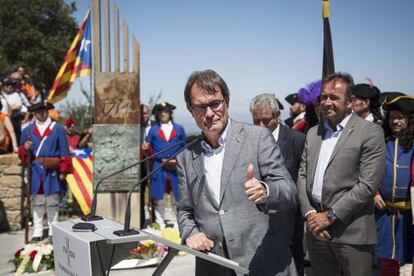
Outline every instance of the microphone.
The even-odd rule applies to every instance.
[[[135,163],[116,171],[111,174],[104,177],[99,181],[97,183],[94,189],[93,194],[91,213],[89,216],[83,216],[80,218],[84,221],[93,221],[100,220],[104,219],[100,216],[96,216],[97,194],[97,192],[102,182],[129,169],[142,163],[148,160],[177,146],[187,143],[189,143],[198,137],[200,136],[197,136],[193,135],[189,136],[183,141],[178,142],[168,147],[141,160]]]
[[[149,174],[148,174],[134,185],[130,190],[128,193],[127,203],[126,212],[125,210],[124,229],[122,230],[117,230],[112,233],[118,236],[125,236],[139,234],[138,230],[130,229],[130,222],[131,212],[130,208],[131,208],[130,204],[132,193],[135,189],[136,188],[142,184],[147,179],[160,170],[169,161],[174,158],[183,151],[201,140],[203,136],[199,135],[200,136],[191,136],[186,139],[191,141],[177,152],[167,159],[166,162],[154,170]]]

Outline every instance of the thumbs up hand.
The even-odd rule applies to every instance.
[[[247,169],[246,180],[245,185],[244,183],[245,191],[245,192],[249,200],[257,204],[265,203],[267,198],[267,190],[266,186],[259,181],[259,180],[254,177],[253,173],[254,169],[253,164],[250,164]]]

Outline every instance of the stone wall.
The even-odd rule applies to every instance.
[[[18,230],[22,228],[21,225],[22,180],[22,166],[20,165],[20,161],[17,154],[8,154],[4,155],[0,155],[0,232],[12,230]]]

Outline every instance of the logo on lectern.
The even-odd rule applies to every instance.
[[[75,252],[70,249],[69,237],[65,237],[65,244],[62,248],[62,250],[67,256],[67,263],[69,267],[71,267],[71,263],[70,258],[75,258]]]

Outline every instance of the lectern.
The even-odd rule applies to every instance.
[[[248,269],[241,267],[238,263],[211,253],[205,253],[193,250],[187,247],[170,241],[156,235],[151,234],[141,230],[139,234],[120,237],[113,234],[114,231],[123,229],[123,225],[108,219],[92,222],[96,225],[96,230],[92,232],[76,232],[72,230],[73,225],[82,221],[79,219],[75,219],[56,223],[53,224],[53,243],[56,275],[104,275],[107,270],[120,261],[127,258],[130,252],[136,245],[137,241],[146,240],[150,240],[170,246],[169,252],[155,270],[153,275],[161,275],[176,254],[180,251],[184,251],[190,254],[229,268],[243,274],[249,274]]]

